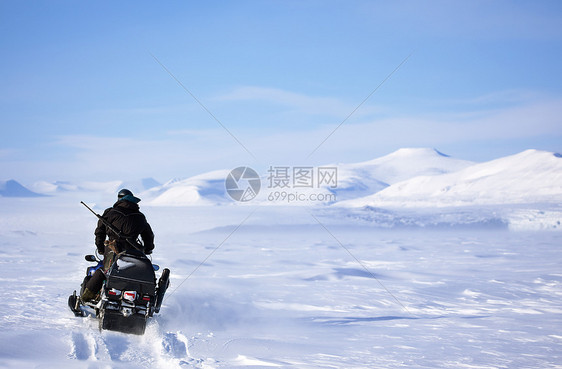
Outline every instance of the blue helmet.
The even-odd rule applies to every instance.
[[[133,194],[130,190],[126,189],[121,189],[118,194],[118,200],[122,199],[125,196],[129,195],[133,196]]]

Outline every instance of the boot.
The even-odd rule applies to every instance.
[[[83,286],[83,289],[81,293],[81,300],[84,302],[95,300],[101,289],[103,285],[104,279],[105,281],[105,276],[102,270],[98,269],[93,275],[93,276],[89,278]]]
[[[85,287],[80,297],[80,300],[83,302],[87,302],[92,300],[96,297],[97,293],[92,291],[89,288]]]

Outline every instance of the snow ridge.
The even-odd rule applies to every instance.
[[[419,176],[399,182],[372,195],[342,203],[342,205],[355,207],[370,206],[447,206],[497,204],[513,204],[547,202],[560,202],[562,198],[562,159],[559,154],[537,150],[527,150],[518,154],[482,163],[471,165],[459,171],[434,175]]]
[[[4,182],[0,182],[0,196],[7,197],[40,197],[45,195],[34,192],[28,189],[16,181],[12,179]]]
[[[336,188],[323,187],[315,191],[335,195],[335,201],[330,199],[332,205],[347,207],[432,207],[492,204],[554,203],[562,201],[562,155],[540,150],[527,150],[517,154],[481,163],[453,158],[433,148],[403,148],[384,156],[359,163],[333,163],[324,166],[337,167],[338,184]],[[17,196],[26,197],[78,192],[95,192],[113,196],[121,187],[129,188],[143,199],[143,204],[162,206],[222,205],[236,203],[226,193],[224,181],[230,171],[224,168],[187,178],[177,178],[162,184],[151,178],[134,181],[85,182],[75,183],[61,181],[53,182],[37,182],[29,190],[13,180],[0,183],[0,196]],[[262,193],[253,201],[266,203],[264,197],[267,174],[262,179]]]

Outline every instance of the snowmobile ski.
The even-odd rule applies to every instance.
[[[68,299],[68,303],[69,307],[76,317],[81,317],[85,316],[80,308],[80,301],[77,295],[75,290],[72,295],[70,295]]]

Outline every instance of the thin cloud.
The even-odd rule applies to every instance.
[[[2,174],[19,179],[70,179],[74,178],[95,180],[136,179],[146,177],[154,177],[164,181],[170,178],[190,176],[218,169],[232,168],[243,164],[262,168],[268,165],[293,164],[307,164],[306,156],[318,141],[318,137],[324,137],[334,128],[334,124],[298,127],[280,132],[265,128],[243,131],[244,137],[257,157],[258,161],[253,161],[222,131],[215,129],[196,130],[192,129],[172,130],[149,139],[129,137],[107,137],[88,135],[68,135],[56,137],[49,145],[49,149],[62,154],[52,158],[42,157],[37,153],[33,157],[20,155],[9,149],[2,149],[0,153]],[[403,147],[439,147],[455,145],[469,145],[483,141],[491,151],[494,142],[509,140],[525,142],[534,137],[562,137],[562,98],[550,98],[488,109],[478,108],[447,114],[442,112],[405,115],[351,122],[340,129],[319,151],[313,160],[316,165],[334,162],[351,162],[367,160]]]
[[[449,105],[451,106],[470,107],[473,109],[489,108],[495,106],[501,107],[521,105],[527,105],[534,102],[538,102],[551,99],[551,97],[543,93],[531,90],[515,89],[509,89],[511,90],[496,91],[473,97],[459,98],[443,99],[445,100],[434,99],[427,102],[433,105],[438,105],[441,107]]]
[[[345,102],[340,99],[329,97],[323,97],[306,95],[280,89],[254,86],[245,86],[237,88],[230,92],[214,98],[219,101],[249,101],[247,102],[257,101],[266,102],[281,106],[298,111],[304,114],[340,116],[347,114],[354,109],[357,103]],[[363,113],[370,112],[376,110],[372,107],[366,107]]]
[[[501,140],[527,140],[534,137],[562,136],[562,126],[559,121],[562,114],[562,99],[551,99],[546,101],[534,102],[501,108],[469,110],[450,114],[436,113],[427,113],[422,116],[415,115],[378,119],[360,123],[351,123],[339,130],[326,145],[319,150],[318,157],[314,162],[363,160],[371,157],[358,157],[358,155],[370,155],[374,157],[379,154],[392,151],[401,147],[435,147],[472,142],[491,142]],[[332,124],[311,130],[294,131],[267,136],[255,140],[258,144],[255,150],[278,160],[283,158],[283,151],[287,160],[303,161],[309,147],[317,142],[317,138],[334,128]],[[280,143],[291,144],[284,148]]]
[[[144,177],[154,177],[166,179],[174,177],[182,177],[232,166],[248,156],[244,153],[221,132],[204,132],[192,132],[188,135],[176,135],[163,139],[140,139],[129,137],[110,137],[79,135],[70,135],[57,137],[50,145],[61,150],[65,150],[69,152],[66,158],[51,161],[44,169],[32,162],[27,162],[33,169],[27,170],[47,174],[50,179],[55,175],[57,179],[80,178],[97,178],[101,180],[116,179],[136,179]]]

